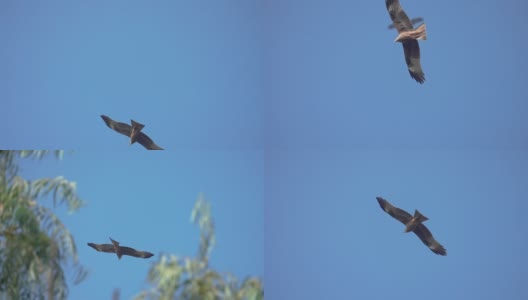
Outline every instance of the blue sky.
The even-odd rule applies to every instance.
[[[383,1],[312,1],[291,0],[287,1],[272,1],[269,48],[272,68],[270,104],[271,108],[265,132],[272,137],[275,147],[417,147],[473,147],[505,145],[518,147],[527,145],[525,113],[528,107],[524,73],[528,66],[525,54],[527,48],[523,38],[528,31],[528,24],[519,1],[508,1],[509,5],[498,1],[402,1],[402,6],[411,17],[424,17],[427,26],[428,40],[420,42],[422,66],[427,80],[422,86],[410,78],[404,59],[402,45],[393,42],[397,32],[386,28],[391,21]]]
[[[229,163],[247,163],[252,172],[254,184],[235,183],[240,196],[255,202],[262,210],[257,216],[264,224],[263,260],[247,273],[264,272],[267,299],[384,298],[422,291],[431,299],[524,299],[528,295],[521,285],[528,263],[520,254],[527,251],[527,227],[520,214],[528,207],[522,199],[526,195],[528,138],[526,72],[528,66],[526,4],[520,1],[401,1],[409,17],[424,17],[429,38],[420,44],[426,82],[422,86],[411,79],[406,68],[401,45],[393,42],[397,32],[387,29],[390,19],[383,1],[309,0],[233,1],[159,1],[155,4],[139,1],[89,2],[56,1],[45,3],[5,1],[0,4],[0,33],[4,46],[0,47],[0,95],[4,102],[0,126],[6,128],[1,143],[12,149],[76,149],[71,164],[109,160],[101,169],[135,160],[161,165],[159,185],[179,182],[190,191],[184,196],[163,193],[164,205],[185,197],[185,207],[177,210],[186,215],[177,221],[188,225],[188,215],[199,190],[213,202],[213,213],[220,219],[226,198],[207,186],[204,172],[229,172]],[[374,197],[382,196],[407,211],[418,209],[430,219],[427,224],[448,252],[447,258],[434,255],[412,234],[403,235],[403,226],[381,211]],[[166,150],[162,154],[148,152],[104,126],[100,113],[120,121],[134,120],[146,124],[144,131]],[[214,157],[228,169],[215,170],[203,160]],[[93,219],[109,212],[93,207]],[[210,180],[219,186],[229,177],[220,176]],[[92,203],[103,196],[81,195]],[[247,224],[231,226],[233,236]],[[143,277],[131,280],[134,291]],[[173,162],[183,168],[162,169]],[[103,172],[88,165],[84,172]],[[181,180],[173,180],[173,172],[181,172]],[[190,168],[200,164],[202,173]],[[197,244],[189,242],[191,252]]]
[[[421,86],[411,79],[406,68],[401,45],[393,43],[397,33],[386,29],[390,19],[383,1],[291,1],[273,1],[270,45],[273,70],[269,117],[265,133],[273,142],[266,157],[269,200],[265,205],[266,235],[265,250],[267,297],[273,299],[397,299],[424,294],[429,299],[524,299],[528,298],[523,279],[528,277],[525,253],[528,248],[528,226],[522,215],[528,206],[523,199],[528,191],[527,127],[526,44],[521,37],[528,35],[528,25],[521,2],[472,1],[401,1],[410,17],[423,17],[427,25],[428,40],[420,43],[426,82]],[[412,212],[417,208],[430,219],[426,224],[448,251],[447,257],[436,256],[414,235],[403,233],[404,226],[382,211],[375,196],[383,196],[395,205]]]
[[[38,2],[3,1],[0,5],[0,33],[3,45],[0,49],[0,96],[3,100],[3,117],[0,121],[1,128],[17,128],[6,133],[3,143],[13,149],[118,149],[126,140],[107,129],[99,116],[105,114],[118,121],[128,122],[131,118],[146,125],[144,131],[151,136],[158,145],[168,150],[187,148],[254,148],[263,144],[260,103],[262,75],[261,60],[261,38],[254,33],[259,30],[259,17],[256,3],[249,1],[214,2],[210,1],[159,1],[156,5],[143,1],[63,1]]]
[[[266,233],[265,254],[266,272],[267,296],[272,299],[402,299],[407,295],[427,295],[427,299],[524,299],[527,295],[523,279],[528,277],[525,253],[528,245],[528,228],[523,214],[528,207],[525,200],[528,162],[525,150],[457,150],[367,149],[355,150],[274,151],[270,156],[271,168],[270,198],[276,200],[265,205]],[[435,255],[413,233],[405,234],[403,225],[381,210],[375,196],[382,196],[394,205],[413,213],[415,208],[429,218],[426,224],[436,238],[448,251],[445,257]]]

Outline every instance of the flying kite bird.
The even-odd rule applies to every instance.
[[[149,150],[164,150],[164,149],[155,144],[148,136],[140,131],[146,126],[131,119],[131,125],[124,123],[118,122],[113,120],[107,116],[101,114],[101,117],[109,128],[110,128],[117,132],[130,137],[130,146],[136,142],[142,145]]]
[[[116,253],[119,259],[121,259],[122,255],[127,255],[140,258],[150,258],[155,254],[145,251],[139,251],[129,247],[120,246],[118,242],[110,238],[112,244],[102,244],[86,243],[91,247],[100,252]]]
[[[394,26],[397,30],[399,34],[395,40],[395,42],[401,42],[403,46],[405,59],[411,77],[421,84],[426,80],[420,62],[420,50],[418,40],[427,40],[426,31],[426,25],[424,23],[414,30],[413,25],[401,6],[398,0],[385,0],[386,6]]]
[[[403,210],[392,205],[386,200],[381,197],[376,197],[377,200],[380,206],[383,210],[394,218],[406,225],[405,233],[412,231],[420,238],[423,243],[435,253],[446,257],[447,253],[445,249],[441,244],[436,241],[431,233],[423,223],[429,219],[424,216],[416,209],[414,216]]]

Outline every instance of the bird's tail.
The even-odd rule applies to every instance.
[[[426,221],[429,220],[426,216],[422,215],[418,210],[415,210],[414,218],[415,218],[417,223],[421,223]]]
[[[119,242],[116,241],[111,238],[110,239],[114,247],[115,252],[118,257],[118,259],[121,259],[122,253],[121,249],[119,245]]]
[[[412,35],[413,38],[417,40],[426,40],[427,38],[426,27],[425,23],[424,23],[419,26],[419,27],[415,29]]]
[[[146,125],[137,122],[133,120],[131,120],[131,123],[132,127],[136,128],[138,130],[136,131],[141,131],[145,126]]]

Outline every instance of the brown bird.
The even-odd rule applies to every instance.
[[[100,252],[116,253],[119,260],[124,255],[126,255],[141,258],[148,258],[153,256],[154,254],[147,251],[139,251],[129,247],[120,246],[118,242],[110,238],[112,244],[102,244],[86,243],[91,247]]]
[[[386,200],[381,197],[376,197],[377,200],[380,206],[383,210],[394,218],[406,225],[405,232],[413,231],[429,249],[438,255],[447,256],[447,251],[441,244],[436,241],[431,233],[423,223],[429,219],[424,216],[416,209],[414,216],[403,210],[392,205]]]
[[[398,0],[385,0],[387,9],[394,26],[397,30],[399,34],[395,40],[395,42],[399,42],[403,44],[405,60],[411,77],[421,84],[425,81],[425,76],[422,69],[420,61],[420,50],[418,40],[425,40],[427,39],[425,22],[417,28],[413,30],[413,25],[401,6]]]
[[[149,150],[164,150],[164,149],[155,144],[148,136],[140,131],[146,126],[131,119],[131,125],[124,123],[118,122],[113,120],[107,116],[101,114],[101,117],[109,128],[110,128],[117,132],[130,137],[130,146],[136,142],[142,145]]]

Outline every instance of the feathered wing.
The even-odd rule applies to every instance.
[[[446,256],[447,252],[445,248],[439,243],[435,240],[433,236],[426,226],[422,223],[416,227],[413,232],[418,236],[421,240],[430,250],[439,255]]]
[[[380,206],[383,210],[394,218],[406,225],[412,218],[412,215],[405,211],[392,205],[386,200],[381,197],[376,197],[377,200]]]
[[[418,23],[421,22],[423,22],[424,19],[420,17],[415,18],[411,19],[411,22],[413,26]],[[392,24],[388,25],[388,29],[394,29],[395,27],[393,22]]]
[[[118,122],[113,120],[107,116],[103,115],[101,115],[101,117],[109,128],[110,128],[121,134],[125,135],[129,137],[131,133],[132,127],[129,125],[125,123]]]
[[[164,149],[155,144],[152,139],[149,138],[145,133],[141,132],[139,132],[137,136],[137,142],[145,147],[146,149],[151,150],[164,150]]]
[[[111,244],[103,244],[87,243],[88,245],[98,251],[103,252],[111,253],[115,253],[115,250],[113,245]]]
[[[127,255],[139,258],[148,258],[153,256],[154,254],[147,251],[139,251],[135,249],[128,247],[120,247],[123,255]]]
[[[420,50],[419,45],[417,40],[407,40],[402,43],[403,45],[405,60],[411,77],[421,84],[425,81],[425,77],[421,66],[420,59]]]
[[[401,6],[399,0],[386,0],[385,3],[391,19],[395,28],[396,28],[399,33],[403,31],[412,30],[413,26],[409,18]]]

